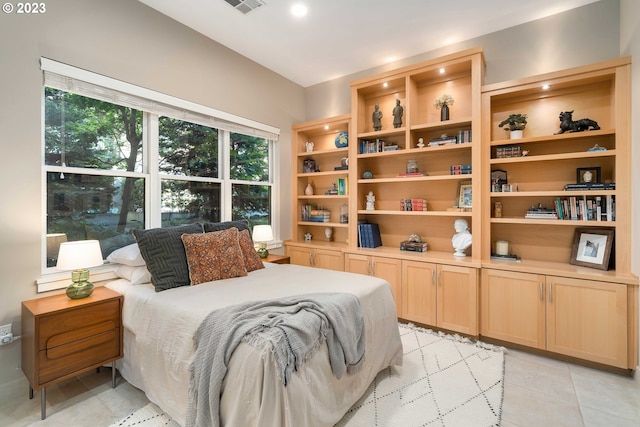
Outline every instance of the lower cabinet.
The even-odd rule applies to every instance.
[[[344,271],[344,259],[342,250],[335,250],[319,248],[315,248],[307,246],[296,246],[286,245],[286,253],[290,258],[290,263],[298,265],[335,270],[340,271]]]
[[[478,335],[478,269],[474,268],[407,260],[402,260],[401,296],[402,300],[402,307],[400,313],[403,319],[470,335]]]
[[[627,285],[546,275],[483,269],[481,285],[481,335],[595,362],[626,369],[635,368],[628,359],[628,322]]]
[[[401,291],[401,260],[398,259],[358,254],[345,253],[345,271],[378,277],[383,279],[390,283],[393,295],[395,300],[398,317],[401,317],[401,300],[402,296]]]

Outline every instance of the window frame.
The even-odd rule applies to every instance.
[[[41,103],[41,198],[42,202],[41,275],[36,281],[39,292],[63,288],[68,285],[69,274],[46,266],[47,204],[47,172],[141,178],[145,180],[145,229],[161,227],[161,180],[199,181],[221,183],[221,221],[231,220],[232,210],[232,186],[237,184],[271,186],[270,216],[274,233],[278,237],[279,212],[277,208],[279,199],[279,177],[277,164],[279,146],[277,142],[280,130],[277,128],[137,86],[41,57],[41,67],[44,75]],[[50,165],[45,164],[45,86],[108,102],[142,110],[143,116],[143,158],[142,172],[135,172]],[[219,178],[208,178],[165,174],[159,172],[159,120],[162,115],[218,129],[218,150]],[[265,138],[268,145],[269,181],[230,180],[230,133],[236,133]],[[106,264],[92,269],[92,281],[115,279],[115,265]],[[92,90],[96,90],[97,96],[92,95]],[[79,90],[70,89],[81,86]]]

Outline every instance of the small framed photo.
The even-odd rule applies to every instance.
[[[303,173],[311,173],[316,172],[316,164],[315,160],[311,159],[305,159],[303,162]]]
[[[614,237],[614,229],[586,228],[577,228],[575,232],[570,264],[605,270],[609,269]]]
[[[601,183],[601,167],[588,167],[586,168],[577,168],[576,179],[576,183],[580,184],[583,183]]]
[[[507,176],[507,171],[503,170],[491,170],[491,192],[502,192],[502,186],[508,183]]]
[[[472,208],[472,186],[471,181],[463,181],[459,183],[458,192],[458,198],[457,196],[458,203],[458,207],[463,208]]]

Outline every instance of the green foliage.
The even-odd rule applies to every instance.
[[[504,121],[500,122],[499,127],[503,128],[508,131],[523,130],[525,129],[527,122],[527,114],[511,114]]]

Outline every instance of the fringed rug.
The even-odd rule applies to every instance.
[[[413,326],[400,324],[399,328],[402,339],[404,356],[403,366],[389,368],[379,373],[367,391],[335,427],[410,427],[415,426],[466,427],[500,426],[504,377],[504,358],[503,349],[457,336],[438,333]],[[152,403],[110,427],[138,427],[173,426],[177,425]]]

